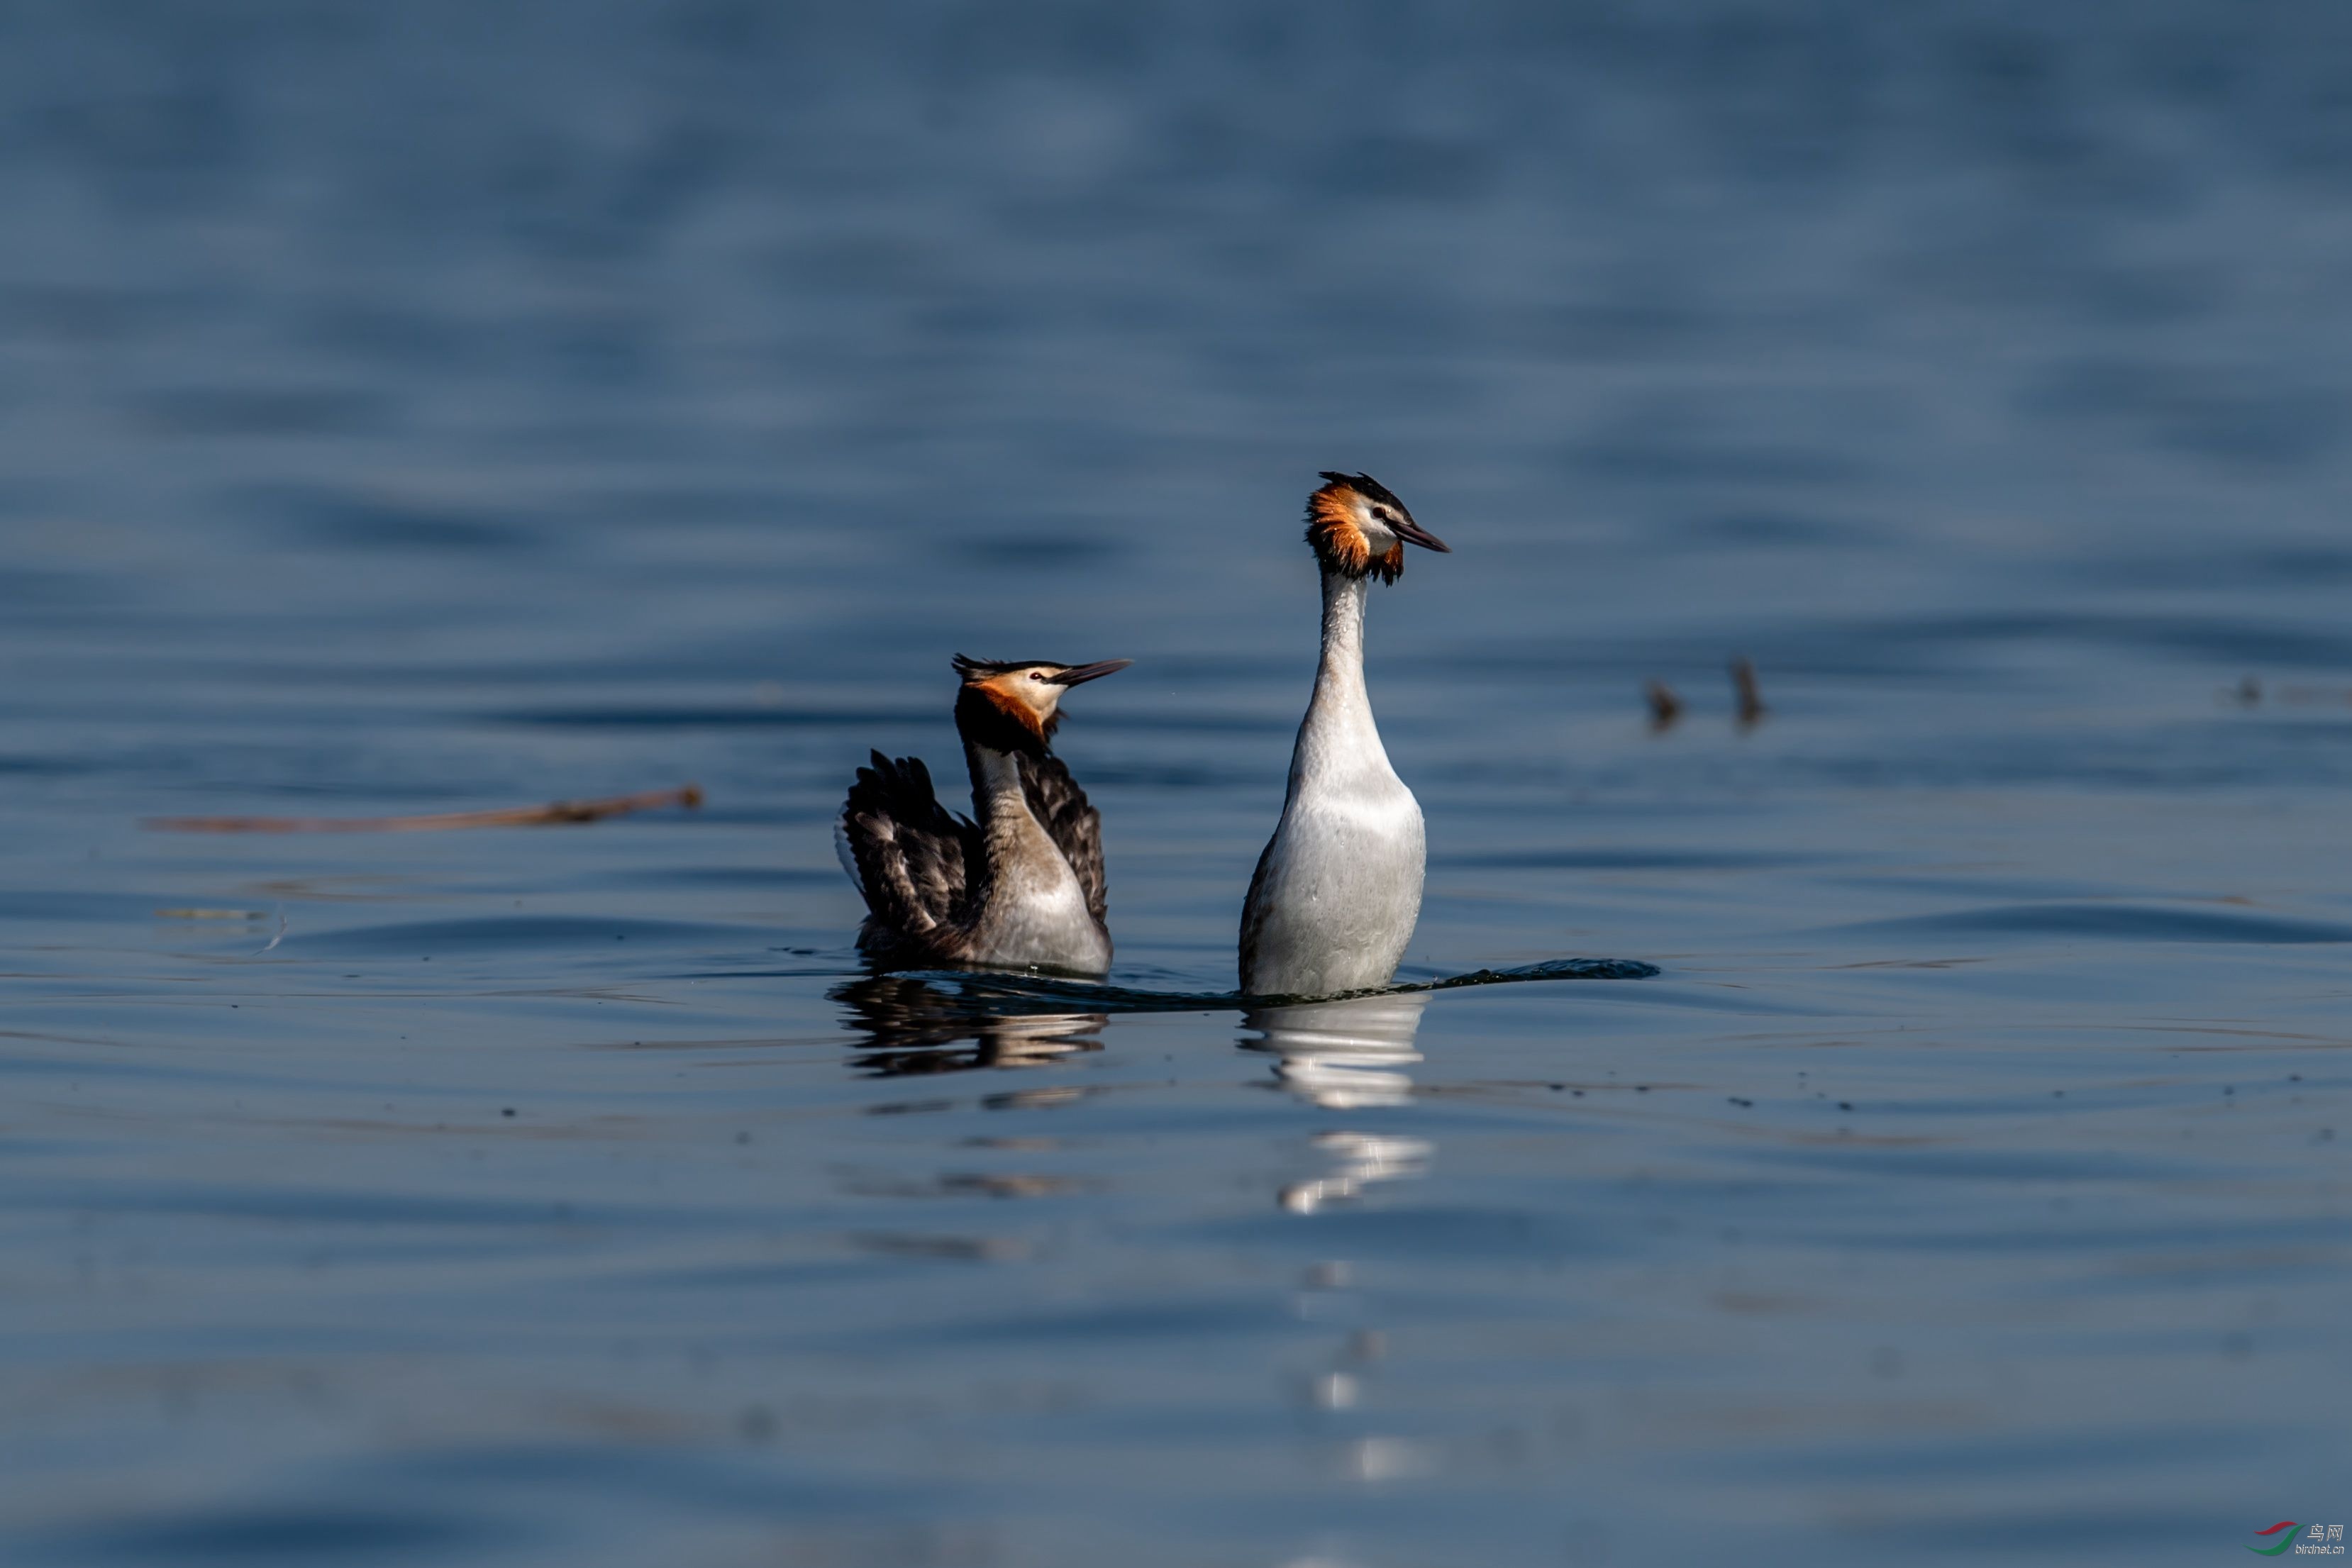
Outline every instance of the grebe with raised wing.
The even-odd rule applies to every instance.
[[[835,829],[837,852],[870,911],[856,939],[860,949],[888,967],[946,963],[1003,967],[1046,967],[1093,975],[1107,972],[1112,955],[1098,815],[1050,746],[1068,689],[1127,667],[1128,659],[1074,665],[1048,662],[975,660],[958,654],[952,664],[961,681],[954,712],[971,780],[976,821],[950,812],[939,802],[927,767],[918,758],[891,759],[877,751],[857,773]]]

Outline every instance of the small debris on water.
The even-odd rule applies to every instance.
[[[1644,693],[1650,714],[1650,727],[1653,732],[1662,732],[1674,725],[1683,711],[1682,701],[1674,691],[1662,681],[1652,679],[1646,683]]]
[[[1752,660],[1742,654],[1732,661],[1730,670],[1737,703],[1737,717],[1741,729],[1753,727],[1769,711],[1760,695],[1760,687]]]

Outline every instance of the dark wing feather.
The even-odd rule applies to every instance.
[[[1050,755],[1040,757],[1023,756],[1020,764],[1023,781],[1030,808],[1073,869],[1083,890],[1089,911],[1098,924],[1107,919],[1107,890],[1098,815],[1060,759]]]
[[[842,840],[876,925],[902,940],[920,943],[944,936],[946,929],[967,922],[983,862],[980,834],[973,823],[940,805],[926,765],[917,758],[892,759],[873,752],[871,767],[858,768],[840,820]]]

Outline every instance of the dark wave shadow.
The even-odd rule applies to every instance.
[[[945,969],[896,970],[887,978],[922,983],[1003,1014],[1082,1006],[1089,1011],[1106,1014],[1253,1009],[1312,1003],[1335,1003],[1368,997],[1414,995],[1486,986],[1542,981],[1643,979],[1662,973],[1656,965],[1628,959],[1563,958],[1504,968],[1486,968],[1430,981],[1409,982],[1324,996],[1276,995],[1252,996],[1236,991],[1194,992],[1160,991],[1033,972]],[[871,981],[857,981],[832,991],[831,999],[847,1000]]]
[[[2308,945],[2352,943],[2352,926],[2333,922],[2203,907],[2080,901],[2001,905],[1830,927],[1838,932],[1864,933],[2052,936],[2148,942]]]
[[[634,943],[640,953],[649,947],[709,945],[767,936],[767,930],[753,926],[620,916],[597,917],[552,915],[519,915],[388,923],[307,934],[297,932],[284,946],[287,956],[404,957],[424,953],[452,956],[549,951],[574,954],[601,950],[616,942]]]
[[[1658,967],[1636,960],[1560,959],[1322,998],[1247,997],[1236,992],[1164,992],[1045,975],[972,970],[898,971],[869,976],[835,987],[827,998],[845,1006],[844,1024],[862,1037],[856,1065],[872,1076],[900,1076],[1042,1064],[1077,1052],[1102,1050],[1099,1032],[1116,1015],[1241,1010],[1246,1029],[1265,1030],[1267,1020],[1293,1020],[1394,999],[1415,1021],[1430,993],[1472,987],[1548,980],[1638,979],[1658,975]]]

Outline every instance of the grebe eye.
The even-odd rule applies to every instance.
[[[1036,671],[1031,671],[1029,677],[1033,682],[1043,682],[1045,677],[1042,672]]]

